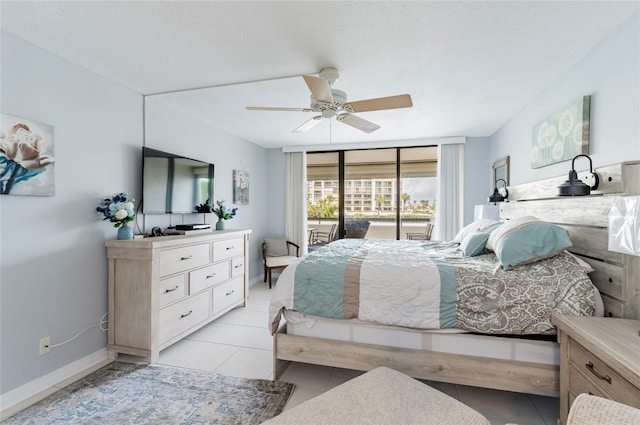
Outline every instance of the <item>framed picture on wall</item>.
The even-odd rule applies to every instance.
[[[0,194],[11,195],[53,196],[55,191],[54,158],[54,126],[32,120],[0,114]]]
[[[245,171],[237,170],[233,170],[233,204],[245,205],[249,203],[249,174]]]
[[[590,96],[587,95],[543,119],[533,127],[533,135],[531,164],[534,169],[571,159],[580,154],[588,154],[590,126]]]

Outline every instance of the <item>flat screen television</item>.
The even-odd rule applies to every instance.
[[[182,213],[183,214],[201,212],[196,209],[198,205],[205,203],[212,207],[213,201],[214,165],[209,163],[192,159],[177,155],[143,147],[143,194],[142,201],[144,214]]]

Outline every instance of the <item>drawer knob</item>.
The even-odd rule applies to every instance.
[[[236,291],[232,290],[231,291],[226,293],[226,296],[228,296],[234,293]]]
[[[216,273],[212,273],[214,274],[208,275],[207,274],[206,279],[208,279],[213,277],[217,274]]]
[[[190,259],[194,256],[192,255],[188,255],[190,256],[182,257],[181,256],[180,261],[182,261]]]
[[[589,362],[585,364],[585,367],[594,375],[598,378],[607,382],[611,385],[611,377],[608,375],[603,375],[596,371],[592,362],[590,360]]]
[[[243,266],[244,265],[241,264],[234,266],[235,269],[237,269]]]
[[[184,318],[192,314],[193,311],[191,309],[188,313],[180,315],[180,319]]]
[[[234,246],[229,246],[231,247],[226,247],[226,250],[229,250],[234,249]]]
[[[179,287],[177,284],[174,288],[170,289],[167,289],[166,288],[165,293],[169,293],[174,291],[178,289]]]

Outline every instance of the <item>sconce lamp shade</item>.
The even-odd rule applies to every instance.
[[[608,214],[609,226],[608,250],[626,254],[640,256],[640,196],[629,196],[627,197],[621,197],[614,200]]]
[[[590,195],[590,191],[597,189],[599,182],[599,178],[597,174],[593,172],[592,163],[591,158],[587,155],[582,154],[575,156],[572,160],[572,167],[569,173],[569,179],[557,187],[559,196],[583,196]],[[591,186],[583,182],[579,179],[574,165],[575,161],[579,157],[585,157],[589,159],[590,168],[587,177],[592,184]]]
[[[506,181],[503,179],[498,179],[497,181],[496,179],[494,190],[492,194],[490,195],[488,199],[490,203],[504,202],[503,201],[508,197],[508,191],[506,187]],[[496,187],[501,180],[504,184],[504,186],[500,188]]]

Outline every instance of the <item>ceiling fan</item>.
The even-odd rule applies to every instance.
[[[259,107],[247,106],[246,110],[263,111],[281,111],[314,112],[320,114],[311,118],[292,131],[296,133],[305,132],[319,123],[322,119],[330,119],[334,117],[337,121],[351,126],[366,133],[370,133],[379,129],[380,126],[357,116],[354,113],[412,107],[411,95],[407,94],[348,102],[346,92],[332,88],[333,83],[339,78],[339,72],[334,68],[324,68],[320,72],[318,77],[311,75],[302,75],[304,80],[311,92],[311,102],[309,108]]]

